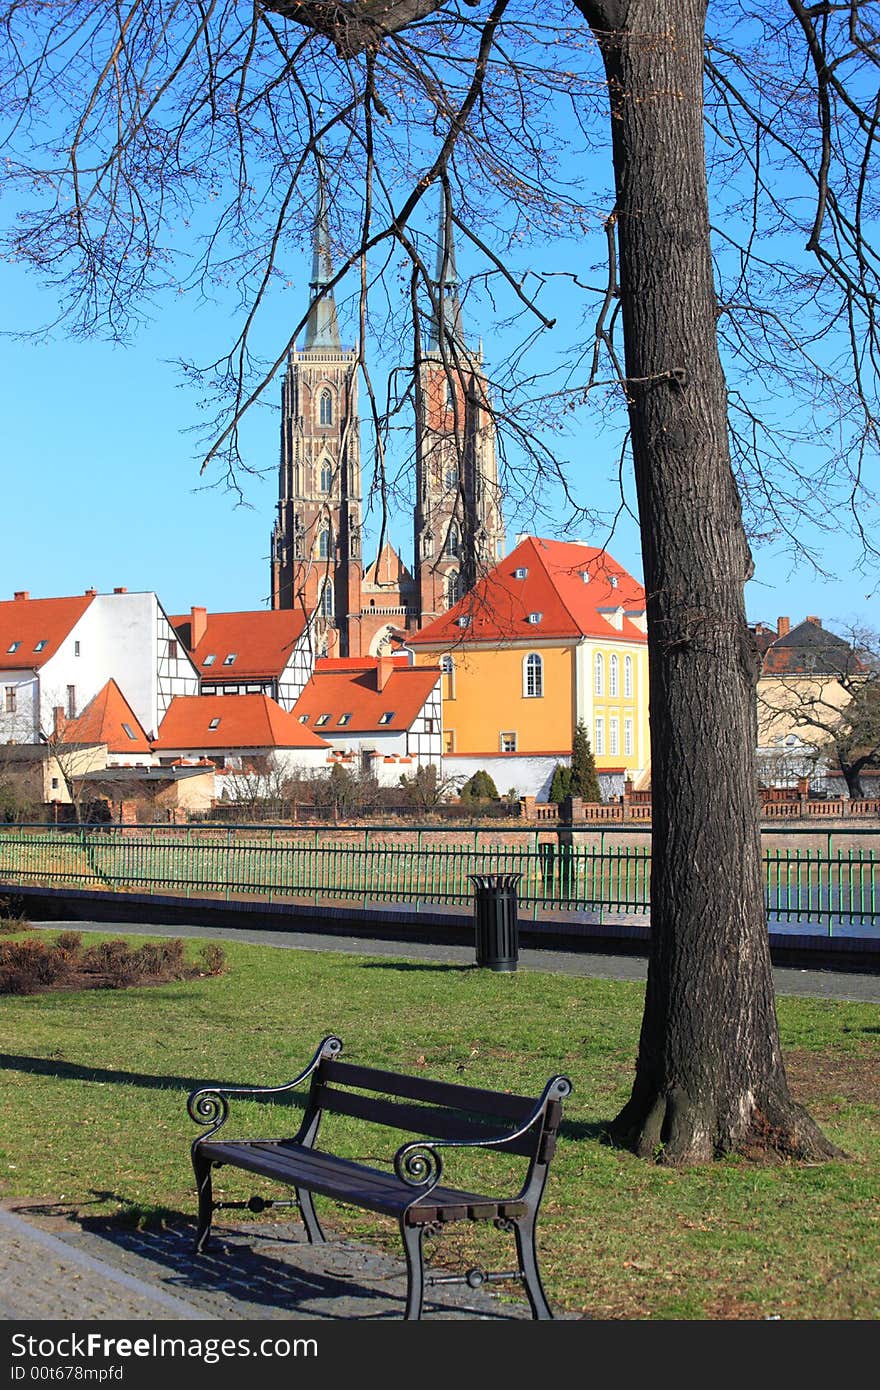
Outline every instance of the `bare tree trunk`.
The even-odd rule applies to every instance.
[[[601,48],[609,81],[627,383],[648,608],[653,825],[652,938],[646,1002],[633,1095],[612,1126],[613,1137],[644,1155],[675,1163],[707,1160],[719,1152],[772,1150],[798,1156],[825,1157],[838,1153],[789,1093],[779,1046],[762,881],[754,751],[757,666],[746,623],[743,587],[752,569],[728,447],[726,387],[717,349],[715,296],[711,261],[703,131],[702,70],[705,6],[700,0],[636,0],[593,4],[580,3]]]

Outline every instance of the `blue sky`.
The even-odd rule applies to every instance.
[[[274,387],[246,426],[247,459],[260,473],[242,479],[247,506],[236,505],[236,496],[199,478],[197,443],[191,429],[200,420],[198,400],[173,362],[178,355],[207,359],[229,323],[219,307],[172,299],[130,347],[69,339],[57,331],[41,342],[0,337],[0,369],[4,386],[3,542],[0,551],[0,595],[7,597],[20,588],[40,596],[81,592],[85,587],[155,589],[167,610],[176,613],[198,603],[216,611],[264,607],[269,592],[268,545],[276,500],[280,385]],[[770,621],[787,614],[795,621],[811,613],[840,626],[857,619],[880,629],[880,592],[876,580],[856,572],[857,549],[843,530],[824,544],[823,559],[835,577],[826,581],[772,548],[756,550],[757,573],[746,589],[749,618]],[[37,326],[52,314],[52,297],[8,264],[3,271],[4,328]],[[579,433],[563,442],[574,460],[586,460],[590,499],[603,491],[608,507],[614,506],[615,437]],[[641,575],[637,530],[632,520],[621,521],[608,548],[628,568]],[[555,534],[550,525],[507,510],[508,545],[523,529]],[[398,514],[392,521],[391,538],[410,562],[411,517]],[[308,267],[303,265],[303,281],[289,289],[290,325],[301,315]],[[370,555],[378,525],[368,520],[365,553]],[[592,543],[604,543],[606,532],[576,533]]]

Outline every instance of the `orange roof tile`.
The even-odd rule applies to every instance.
[[[63,721],[58,730],[59,739],[69,743],[105,743],[110,753],[151,753],[150,742],[115,680],[111,678],[76,719]]]
[[[33,599],[22,597],[0,603],[0,669],[39,669],[53,656],[96,596],[93,590],[84,595],[56,598]]]
[[[294,709],[295,717],[308,716],[308,726],[325,735],[344,732],[399,732],[410,727],[429,697],[440,676],[439,668],[429,666],[411,667],[406,657],[384,658],[322,658],[317,661],[315,672],[303,690]],[[378,689],[378,674],[381,660],[386,662],[387,679],[382,689]],[[322,724],[317,723],[324,715],[329,716]],[[351,717],[343,723],[339,720],[346,715]],[[390,713],[394,717],[382,719]]]
[[[418,633],[407,637],[407,645],[452,645],[470,642],[492,643],[589,636],[607,640],[621,639],[646,644],[646,635],[628,615],[645,613],[645,589],[607,552],[581,544],[527,537],[448,612],[440,616]],[[624,611],[620,628],[610,619],[619,610]],[[532,614],[539,615],[538,621],[529,621]],[[470,620],[460,626],[459,618]]]
[[[306,625],[305,615],[298,609],[283,610],[207,613],[205,635],[192,647],[192,615],[172,616],[170,621],[190,654],[203,679],[224,679],[228,682],[276,678],[283,672]],[[234,654],[234,661],[226,666],[225,658]],[[206,658],[211,656],[216,659],[206,665]]]
[[[271,698],[263,694],[222,696],[218,695],[178,696],[173,699],[160,727],[159,734],[153,745],[155,749],[188,749],[299,748],[326,748],[324,741],[299,722],[294,715],[286,712]]]

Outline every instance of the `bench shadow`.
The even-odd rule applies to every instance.
[[[331,1239],[324,1245],[309,1245],[300,1223],[255,1224],[249,1229],[216,1226],[205,1253],[198,1257],[193,1254],[195,1222],[178,1216],[143,1226],[132,1225],[126,1217],[84,1216],[71,1223],[94,1241],[85,1248],[108,1265],[184,1299],[200,1293],[214,1297],[204,1308],[205,1316],[225,1315],[224,1298],[244,1306],[243,1315],[257,1318],[299,1314],[302,1318],[337,1320],[402,1320],[405,1295],[405,1272],[403,1258],[397,1261],[377,1250],[353,1242]],[[449,1315],[506,1321],[517,1315],[500,1304],[496,1310],[487,1304],[474,1307],[469,1293],[461,1304],[434,1299],[430,1287],[426,1289],[426,1317]],[[116,1194],[93,1191],[96,1201]],[[102,1249],[98,1242],[105,1242],[112,1250]]]

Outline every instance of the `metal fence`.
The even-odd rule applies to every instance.
[[[649,911],[651,857],[649,843],[622,845],[570,843],[529,837],[506,837],[500,832],[435,832],[383,833],[377,830],[237,827],[8,827],[0,827],[0,889],[35,885],[234,899],[387,902],[415,905],[472,903],[471,874],[518,873],[520,910],[537,918],[542,911],[639,916]],[[842,923],[880,928],[880,854],[873,848],[832,849],[830,842],[821,848],[803,846],[764,848],[767,912],[777,923],[822,922],[830,933]]]

